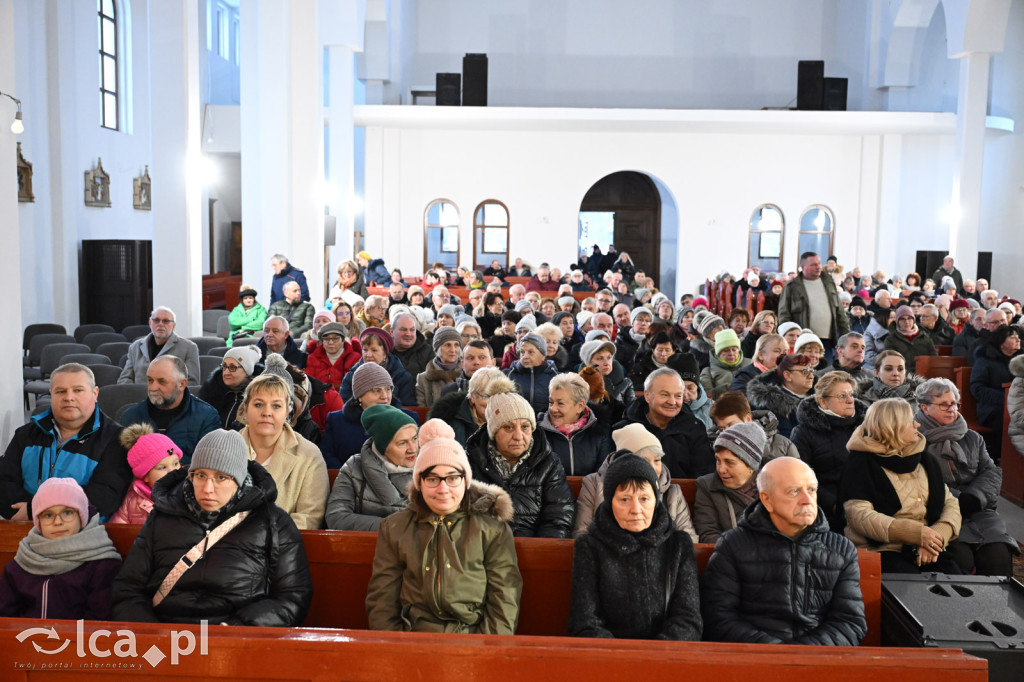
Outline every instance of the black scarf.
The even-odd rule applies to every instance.
[[[899,474],[912,472],[919,464],[925,469],[928,485],[928,498],[926,506],[926,525],[932,525],[940,518],[945,504],[945,487],[940,466],[934,456],[921,452],[905,456],[880,454],[866,451],[851,451],[840,485],[840,500],[861,499],[871,502],[876,510],[889,516],[894,516],[903,506],[892,484],[883,469],[887,469]]]

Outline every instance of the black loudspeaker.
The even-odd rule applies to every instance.
[[[119,330],[129,325],[139,324],[148,319],[153,307],[152,274],[152,241],[132,240],[83,240],[81,264],[79,269],[80,319],[82,324],[104,323]]]
[[[992,252],[979,252],[977,264],[977,273],[976,278],[985,278],[991,285],[992,279],[991,273],[992,267]]]
[[[833,111],[847,111],[847,106],[848,78],[839,78],[827,77],[823,79],[823,106],[824,110]]]
[[[920,250],[916,252],[915,265],[916,272],[921,275],[922,282],[931,276],[942,264],[947,251],[928,251]],[[935,282],[937,288],[941,282]]]
[[[486,54],[480,53],[467,53],[463,60],[463,81],[462,102],[463,106],[487,106],[488,66],[488,59]]]
[[[824,105],[824,61],[802,61],[798,61],[798,81],[797,110],[821,110]]]
[[[461,102],[461,74],[457,73],[436,73],[436,106],[460,106]]]

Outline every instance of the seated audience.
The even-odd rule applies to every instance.
[[[535,333],[527,333],[518,343],[518,360],[514,361],[505,373],[516,385],[519,392],[529,403],[537,415],[548,407],[549,383],[558,373],[552,361],[545,359],[548,344],[545,338]]]
[[[358,339],[346,340],[347,328],[336,321],[323,325],[318,333],[316,342],[311,340],[307,349],[308,356],[305,369],[308,375],[338,390],[344,377],[355,365],[361,357],[362,349]]]
[[[260,351],[256,346],[251,344],[231,348],[225,355],[220,365],[207,379],[200,389],[198,397],[218,411],[220,428],[239,430],[240,426],[236,428],[238,411],[245,389],[254,376],[261,374],[264,368]]]
[[[392,334],[379,328],[371,327],[363,331],[360,340],[363,356],[343,378],[339,393],[344,402],[350,400],[353,396],[352,380],[356,369],[368,363],[375,363],[386,369],[392,379],[395,395],[402,405],[416,405],[416,399],[413,379],[406,370],[402,363],[392,352],[394,348]]]
[[[1021,354],[1021,327],[1006,325],[1002,325],[988,335],[987,343],[981,347],[977,353],[970,381],[970,389],[977,402],[977,415],[979,424],[992,430],[996,437],[992,439],[993,459],[999,460],[1001,453],[996,444],[1001,445],[1005,396],[1003,385],[1012,381],[1013,376],[1010,370],[1010,360]]]
[[[820,377],[831,371],[841,371],[847,373],[854,382],[854,387],[859,397],[873,385],[874,374],[865,364],[865,358],[866,348],[863,335],[852,331],[838,338],[836,345],[834,358],[832,364],[818,371],[816,375]]]
[[[268,314],[267,309],[256,300],[257,294],[256,290],[247,285],[242,285],[239,295],[239,303],[231,312],[228,317],[229,327],[229,334],[226,344],[230,347],[235,339],[250,337],[261,330]]]
[[[851,375],[841,371],[831,371],[822,376],[815,387],[813,398],[804,399],[797,408],[798,425],[792,431],[791,438],[798,450],[801,459],[813,469],[818,481],[818,504],[834,532],[841,532],[845,523],[845,517],[842,507],[838,504],[839,486],[848,457],[846,446],[858,426],[863,422],[868,406],[856,398],[855,389]]]
[[[777,325],[777,318],[775,313],[770,310],[763,310],[755,315],[750,327],[749,331],[743,338],[741,344],[741,350],[744,357],[749,358],[753,360],[755,356],[755,348],[757,341],[761,336],[774,333]]]
[[[154,432],[152,426],[145,424],[138,424],[124,428],[120,435],[120,442],[127,450],[127,461],[132,470],[134,479],[119,509],[109,519],[109,523],[144,524],[153,507],[152,496],[152,486],[165,475],[180,468],[182,453],[179,447],[165,435]]]
[[[753,363],[750,359],[743,357],[740,348],[740,341],[735,331],[731,329],[724,329],[716,334],[714,349],[709,358],[709,366],[702,370],[700,376],[700,383],[710,398],[714,400],[727,391],[733,380],[735,372]]]
[[[610,464],[603,478],[604,500],[599,506],[587,531],[575,540],[572,587],[568,628],[570,636],[700,641],[702,628],[696,556],[689,534],[676,528],[661,498],[659,479],[651,465],[640,456],[626,454]]]
[[[599,420],[598,416],[588,405],[590,394],[590,385],[577,374],[569,372],[555,376],[549,385],[548,409],[538,415],[538,427],[543,430],[551,449],[559,459],[568,476],[583,476],[595,472],[613,448],[610,424]]]
[[[450,425],[454,432],[453,438],[461,444],[465,444],[470,435],[486,424],[486,408],[489,398],[498,393],[516,392],[516,385],[496,367],[485,367],[476,371],[471,378],[465,391],[450,392],[441,396],[428,413],[430,419],[439,419]]]
[[[135,541],[113,586],[111,619],[131,622],[216,623],[236,625],[296,627],[304,620],[312,598],[313,588],[301,535],[287,512],[277,506],[275,481],[264,468],[248,458],[246,441],[238,432],[219,430],[207,434],[197,446],[189,470],[179,469],[158,480],[153,490],[154,508]],[[196,557],[185,563],[183,556]]]
[[[412,479],[413,466],[420,450],[419,430],[414,419],[399,409],[385,404],[368,406],[362,413],[361,422],[369,436],[363,444],[360,452],[347,459],[339,471],[327,503],[326,520],[328,529],[376,531],[384,517],[404,509],[408,503],[407,488]],[[438,419],[424,424],[424,430],[437,427]],[[451,429],[442,423],[442,428]]]
[[[815,379],[811,357],[801,354],[785,355],[774,370],[765,372],[751,380],[747,386],[747,396],[752,409],[771,411],[779,421],[779,434],[789,438],[791,433],[798,422],[797,408],[800,402],[812,392]]]
[[[785,338],[777,334],[760,334],[755,344],[753,357],[751,363],[733,372],[733,379],[729,386],[729,391],[745,392],[750,380],[763,373],[775,369],[780,358],[789,353],[789,346]]]
[[[767,440],[764,432],[758,424],[751,422],[739,422],[722,430],[714,441],[716,467],[714,472],[696,478],[697,487],[694,508],[694,525],[701,543],[716,543],[726,531],[735,528],[745,509],[757,499],[756,475],[763,461]]]
[[[923,355],[932,356],[936,355],[936,349],[929,332],[921,330],[918,325],[912,308],[908,306],[901,306],[895,311],[894,322],[889,325],[889,332],[885,339],[884,347],[888,350],[894,350],[900,353],[905,359],[907,370],[914,373],[916,357]]]
[[[728,391],[710,408],[710,415],[714,425],[708,429],[708,437],[713,443],[724,429],[741,422],[753,422],[758,424],[765,433],[766,440],[762,461],[766,461],[783,456],[800,458],[799,452],[791,440],[778,433],[778,421],[774,414],[768,411],[752,411],[745,395],[736,391]]]
[[[0,461],[0,517],[15,521],[29,521],[32,517],[31,500],[43,482],[51,478],[73,478],[84,490],[89,502],[95,506],[102,517],[108,517],[118,509],[132,480],[132,472],[127,462],[125,450],[118,440],[121,425],[101,412],[97,405],[98,391],[92,371],[83,365],[66,362],[50,374],[51,407],[30,418],[29,423],[16,429]]]
[[[874,379],[871,387],[861,394],[861,399],[869,405],[881,399],[888,398],[900,398],[905,400],[916,410],[917,406],[915,390],[922,383],[923,378],[908,374],[903,356],[898,351],[886,350],[878,354],[875,359]]]
[[[574,499],[566,481],[564,470],[549,446],[543,433],[536,430],[536,420],[533,409],[523,397],[515,393],[500,393],[489,398],[486,410],[487,424],[469,437],[466,450],[475,479],[503,487],[511,496],[515,511],[511,524],[515,536],[527,536],[564,538],[571,534],[574,511]]]
[[[276,353],[280,355],[288,362],[300,368],[304,368],[307,361],[307,354],[302,352],[291,335],[288,321],[281,316],[271,315],[264,324],[263,329],[264,334],[257,344],[263,358],[272,353]]]
[[[943,482],[942,462],[924,453],[927,439],[917,430],[913,409],[906,401],[896,398],[879,400],[869,408],[863,424],[857,428],[848,445],[850,456],[840,484],[840,500],[846,515],[845,535],[859,547],[880,552],[883,573],[917,573],[930,570],[954,575],[962,572],[948,549],[949,542],[958,536],[961,525],[961,513],[957,500]]]
[[[133,341],[128,349],[127,360],[117,382],[142,384],[147,382],[146,371],[151,361],[160,356],[174,356],[182,360],[186,367],[188,384],[197,388],[202,380],[200,369],[198,348],[195,343],[174,333],[176,325],[174,312],[166,307],[157,307],[152,312],[149,319],[150,333]]]
[[[428,363],[425,370],[416,377],[416,405],[430,408],[440,396],[443,388],[458,379],[462,372],[460,364],[462,352],[459,332],[453,327],[441,327],[436,330],[432,338],[432,345],[435,355]]]
[[[816,480],[812,469],[797,459],[785,457],[767,462],[758,475],[758,500],[745,510],[736,527],[719,540],[701,579],[701,604],[707,640],[732,642],[858,646],[867,632],[857,552],[849,540],[831,531],[816,504]]]
[[[287,320],[290,332],[295,339],[299,338],[304,333],[312,328],[315,309],[313,305],[307,301],[302,299],[300,288],[298,282],[290,281],[283,285],[283,292],[284,298],[272,303],[268,311],[269,316],[279,316]]]
[[[82,488],[72,478],[49,478],[41,484],[32,499],[33,526],[19,544],[13,559],[6,564],[0,577],[0,617],[79,620],[108,620],[110,612],[111,586],[121,566],[121,558]]]
[[[212,406],[191,394],[185,372],[185,364],[175,356],[161,356],[150,363],[147,369],[148,389],[148,398],[128,408],[120,418],[124,425],[145,423],[151,425],[158,432],[167,435],[183,451],[183,462],[188,463],[196,445],[203,436],[219,427],[221,417]]]

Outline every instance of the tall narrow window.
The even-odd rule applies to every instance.
[[[496,200],[487,200],[478,205],[474,214],[474,253],[473,268],[481,271],[491,266],[492,262],[496,260],[504,268],[509,267],[509,245],[510,221],[508,209],[504,204]]]
[[[454,270],[458,267],[459,249],[459,226],[460,218],[457,206],[453,203],[444,199],[438,199],[431,202],[426,208],[424,218],[424,272],[428,271],[433,264],[439,262],[448,270]]]
[[[114,130],[120,129],[118,96],[119,92],[118,82],[119,73],[117,36],[118,32],[118,18],[114,0],[98,0],[99,42],[99,59],[101,126]]]
[[[782,268],[782,254],[785,223],[784,215],[779,207],[773,204],[763,204],[755,209],[750,219],[748,242],[748,267],[758,266],[763,272],[780,272]]]
[[[805,209],[800,220],[800,231],[798,245],[798,254],[809,252],[816,252],[824,262],[832,252],[834,228],[834,216],[830,208],[824,205],[812,205]]]

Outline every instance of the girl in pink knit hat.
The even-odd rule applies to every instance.
[[[151,425],[142,423],[129,426],[123,430],[120,437],[121,443],[128,450],[127,459],[135,477],[132,485],[129,489],[121,506],[108,521],[112,523],[143,524],[153,507],[152,496],[152,486],[165,475],[179,468],[182,452],[172,440],[163,434],[155,433]]]

